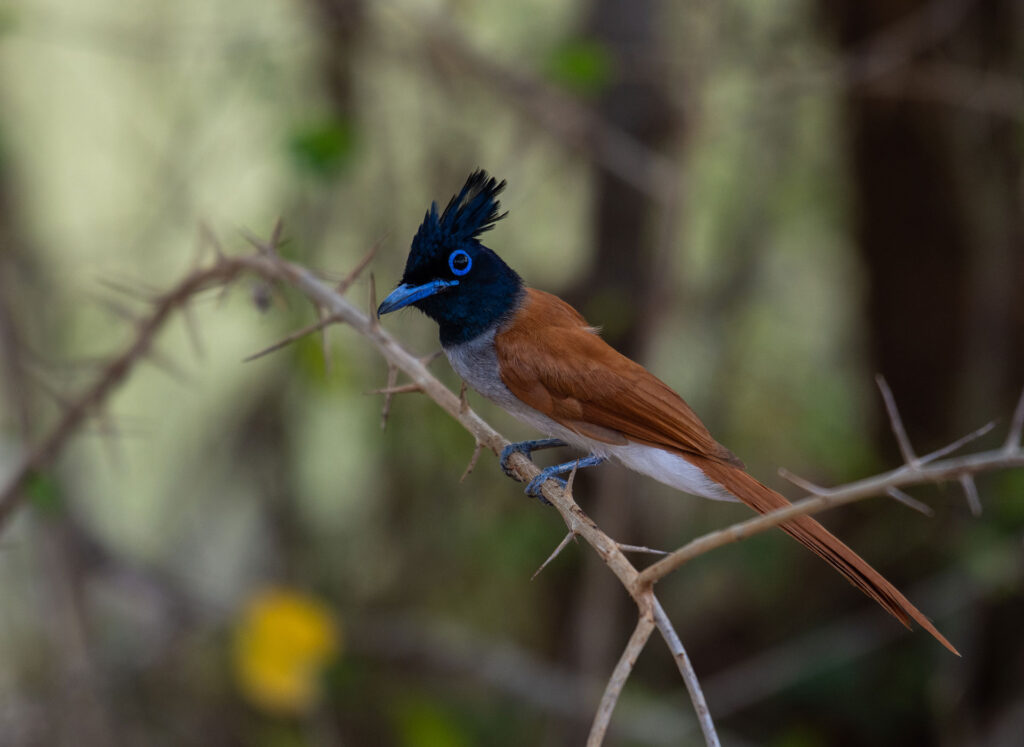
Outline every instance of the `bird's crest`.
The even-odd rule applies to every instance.
[[[458,194],[454,195],[440,216],[436,202],[432,203],[413,239],[409,260],[411,264],[427,261],[434,256],[441,246],[451,247],[466,241],[474,240],[481,234],[491,229],[497,221],[502,219],[508,213],[500,213],[500,203],[497,198],[506,186],[506,182],[490,177],[484,169],[478,169],[471,174]]]

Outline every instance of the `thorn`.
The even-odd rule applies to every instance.
[[[201,339],[196,321],[193,307],[190,300],[185,300],[181,306],[183,317],[188,335],[194,351],[197,357],[201,360],[205,358],[205,350]]]
[[[244,358],[242,362],[250,362],[280,349],[297,340],[321,329],[335,322],[340,321],[339,317],[331,315],[322,318],[317,322],[291,333],[286,337],[259,351]]]
[[[205,222],[201,222],[199,226],[201,244],[204,244],[212,248],[218,261],[225,259],[225,255],[219,240],[214,232]]]
[[[421,393],[425,390],[418,384],[412,383],[390,387],[386,387],[364,392],[367,395],[390,395],[410,393]]]
[[[965,473],[960,476],[960,482],[964,490],[971,513],[975,516],[980,516],[982,512],[982,505],[975,481],[972,475]]]
[[[379,320],[377,316],[377,307],[375,283],[375,278],[372,271],[369,276],[369,313],[370,327],[371,331],[375,331],[379,329]]]
[[[268,241],[264,241],[254,234],[244,229],[241,230],[241,234],[246,241],[254,247],[262,254],[269,257],[277,257],[277,249],[280,243],[281,233],[283,229],[283,221],[279,217],[275,223]]]
[[[434,361],[441,357],[444,353],[443,349],[440,349],[419,359],[422,365],[428,366]]]
[[[820,496],[824,496],[829,495],[832,491],[802,478],[791,472],[785,468],[779,468],[778,473],[782,478],[813,495]]]
[[[283,230],[283,219],[279,216],[276,220],[270,236],[269,245],[269,250],[272,255],[276,255],[281,242],[281,238]]]
[[[1008,453],[1022,448],[1022,434],[1024,434],[1024,392],[1023,390],[1015,410],[1004,448]]]
[[[258,250],[261,254],[268,255],[271,253],[268,245],[264,241],[254,234],[245,229],[241,229],[240,232],[245,241]]]
[[[474,450],[468,465],[459,480],[462,484],[468,476],[472,473],[477,463],[483,448],[483,442],[476,440]]]
[[[616,542],[617,547],[624,552],[630,552],[652,554],[663,556],[670,554],[669,552],[650,548],[643,546],[639,546]]]
[[[204,239],[202,220],[199,224],[199,229],[192,262],[190,266],[193,270],[202,265],[209,245]]]
[[[910,496],[900,489],[893,486],[888,488],[885,492],[891,497],[904,505],[929,517],[934,517],[934,510],[926,504]]]
[[[468,384],[463,380],[461,386],[459,398],[460,402],[460,407],[459,412],[464,415],[470,410],[467,396]]]
[[[980,437],[988,433],[996,425],[996,421],[992,421],[968,434],[954,442],[933,452],[919,459],[919,464],[924,465],[943,457],[956,451],[963,446]]]
[[[393,399],[393,392],[385,391],[385,398],[382,406],[381,417],[381,431],[386,430],[388,420]],[[385,390],[392,390],[396,388],[398,369],[396,365],[389,362],[388,367],[387,382]]]
[[[173,378],[179,383],[185,385],[194,383],[190,377],[170,358],[151,346],[145,354],[148,359],[156,366]]]
[[[116,317],[123,319],[133,324],[138,324],[140,320],[138,315],[125,306],[111,299],[97,296],[97,302]]]
[[[342,295],[347,291],[359,276],[371,262],[390,233],[390,230],[377,240],[368,252],[350,272],[345,278],[340,281],[336,287],[336,292]],[[374,308],[374,315],[376,311]]]
[[[578,471],[578,467],[579,459],[577,459],[576,464],[573,468],[568,477],[563,491],[568,498],[573,499],[573,491],[574,481]]]
[[[908,437],[903,423],[898,411],[893,394],[882,374],[877,374],[875,378],[883,399],[890,420],[890,424],[906,465],[914,469],[918,468],[920,464]]]
[[[531,581],[535,579],[551,561],[555,559],[568,544],[570,540],[574,539],[576,535],[575,531],[571,530],[531,577]]]
[[[140,289],[140,288],[108,278],[99,278],[98,283],[108,289],[127,296],[131,298],[148,304],[154,302],[154,295],[157,291],[154,290],[149,292]]]

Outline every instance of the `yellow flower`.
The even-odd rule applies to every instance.
[[[284,714],[301,714],[309,711],[320,697],[320,676],[324,666],[339,649],[339,634],[329,610],[321,601],[292,590],[279,588],[263,590],[250,600],[237,626],[234,643],[234,663],[235,677],[244,696],[253,704],[272,712]]]

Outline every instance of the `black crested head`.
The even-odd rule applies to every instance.
[[[380,307],[385,313],[405,305],[413,305],[438,322],[442,344],[446,346],[466,342],[491,329],[514,311],[524,293],[521,279],[500,257],[477,239],[506,215],[500,212],[498,197],[507,184],[490,176],[480,168],[471,174],[459,192],[451,198],[443,212],[439,216],[436,202],[431,205],[413,239],[401,284]]]
[[[407,275],[421,265],[429,263],[448,247],[476,240],[478,236],[494,227],[495,223],[508,214],[499,212],[501,207],[497,196],[506,188],[506,182],[490,177],[484,169],[478,169],[471,173],[461,190],[450,199],[443,213],[439,217],[436,201],[432,203],[413,239],[405,271]]]

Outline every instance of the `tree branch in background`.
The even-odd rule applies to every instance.
[[[588,747],[601,745],[610,723],[611,717],[622,690],[632,671],[639,656],[655,627],[654,617],[649,614],[641,614],[634,630],[618,663],[609,679],[597,711],[587,742]]]
[[[96,381],[77,397],[70,400],[61,417],[42,440],[28,452],[0,492],[0,532],[22,500],[24,486],[34,472],[50,465],[67,441],[90,416],[101,411],[112,394],[139,362],[152,357],[154,339],[174,311],[186,309],[192,296],[211,287],[226,286],[243,274],[253,274],[268,282],[291,287],[311,301],[322,320],[300,331],[310,333],[325,327],[328,321],[344,322],[376,348],[392,370],[403,372],[411,381],[402,385],[390,374],[386,394],[414,391],[425,393],[475,438],[475,455],[485,447],[496,454],[509,442],[476,414],[461,396],[454,394],[426,369],[427,360],[413,355],[377,324],[375,317],[356,306],[306,268],[279,258],[276,249],[281,230],[277,227],[269,243],[252,240],[260,252],[246,256],[226,256],[219,250],[210,266],[194,270],[173,288],[153,299],[150,314],[136,322],[136,333],[130,345],[103,368]],[[550,481],[543,483],[542,494],[559,512],[573,536],[581,537],[592,547],[638,605],[638,623],[608,683],[591,730],[589,745],[601,745],[616,703],[639,655],[654,628],[658,629],[672,653],[689,692],[707,745],[720,744],[698,680],[675,629],[653,592],[653,584],[689,560],[719,546],[745,538],[793,518],[904,487],[929,482],[959,480],[967,486],[975,473],[1024,466],[1020,434],[1024,427],[1024,397],[1012,420],[1009,438],[999,450],[937,460],[970,439],[963,439],[927,457],[917,458],[907,442],[903,453],[908,462],[898,469],[836,488],[811,490],[814,495],[787,507],[700,537],[640,573],[626,557],[621,545],[602,531],[575,502],[571,492]],[[538,468],[523,454],[515,453],[507,460],[515,478],[525,482],[539,474]],[[894,429],[899,432],[900,419],[893,406],[890,410]],[[285,341],[299,338],[293,333]]]

